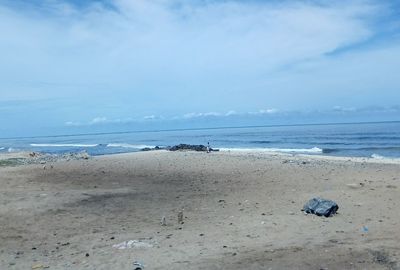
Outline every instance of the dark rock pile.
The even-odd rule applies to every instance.
[[[182,144],[178,144],[180,145],[176,145],[169,148],[168,150],[173,151],[187,150],[196,151],[200,151],[204,152],[211,151],[218,151],[217,149],[207,148],[207,146],[203,145],[198,145]]]
[[[183,144],[179,144],[179,145],[163,147],[157,146],[153,148],[146,147],[146,148],[141,149],[141,151],[149,151],[160,150],[179,151],[196,151],[200,152],[215,151],[219,151],[218,149],[208,148],[204,145],[199,145]]]

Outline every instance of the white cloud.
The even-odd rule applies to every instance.
[[[338,48],[365,40],[373,34],[365,17],[374,16],[378,8],[367,1],[347,1],[345,5],[332,3],[328,5],[316,5],[311,2],[300,2],[290,1],[280,4],[272,3],[228,1],[205,2],[207,4],[194,4],[190,1],[126,0],[113,1],[117,11],[96,5],[81,10],[62,2],[48,1],[48,12],[41,17],[29,11],[15,10],[0,6],[1,57],[7,65],[0,65],[4,81],[9,81],[9,77],[23,81],[38,81],[62,83],[96,83],[103,82],[131,89],[136,86],[149,85],[149,80],[156,76],[158,80],[175,83],[178,78],[186,82],[198,78],[210,78],[211,83],[217,81],[219,76],[238,76],[242,79],[252,75],[272,71],[285,65],[308,59],[317,58]],[[41,88],[32,90],[42,95],[68,95],[65,91],[61,93],[48,89]],[[76,86],[72,94],[81,93],[82,89]],[[94,92],[87,88],[83,92]],[[15,95],[10,91],[9,96]]]
[[[69,121],[65,122],[65,125],[68,126],[91,126],[95,125],[112,124],[123,124],[133,122],[135,121],[131,118],[119,119],[120,118],[113,119],[109,119],[106,117],[96,117],[91,120],[86,122],[73,121]]]
[[[153,120],[158,118],[154,115],[147,115],[149,116],[144,116],[144,118],[142,119],[149,120]]]
[[[0,101],[30,99],[63,100],[52,113],[53,120],[68,125],[93,125],[156,120],[157,115],[165,115],[165,119],[177,118],[220,117],[245,114],[249,112],[260,115],[271,115],[277,112],[272,109],[255,111],[256,108],[279,108],[284,111],[299,110],[329,109],[339,103],[345,108],[368,106],[376,102],[384,106],[398,103],[400,79],[396,72],[399,60],[400,42],[398,36],[387,34],[386,22],[390,23],[393,33],[400,27],[398,16],[389,16],[392,10],[386,1],[368,0],[328,1],[253,1],[109,0],[115,8],[111,9],[98,4],[88,4],[82,8],[61,1],[43,1],[40,9],[0,4]],[[85,122],[74,122],[69,119],[93,119]],[[108,116],[94,119],[93,115]],[[132,119],[123,119],[128,114]],[[10,117],[11,123],[17,117]]]
[[[106,123],[110,121],[105,117],[97,117],[93,119],[89,122],[89,125],[93,125],[97,124]]]
[[[207,112],[203,113],[188,113],[183,115],[183,118],[187,119],[191,118],[206,117],[212,116],[217,117],[215,116],[219,116],[223,115],[221,113],[213,112]]]

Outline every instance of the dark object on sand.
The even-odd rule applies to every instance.
[[[159,150],[163,150],[167,149],[166,147],[156,146],[154,148],[146,147],[139,150],[144,151],[152,151]]]
[[[211,147],[203,145],[197,145],[183,144],[179,144],[179,145],[163,147],[161,146],[157,146],[153,148],[147,147],[141,149],[141,151],[147,151],[164,150],[175,151],[186,150],[204,152],[219,151],[219,149],[212,149]]]
[[[339,208],[339,206],[333,201],[320,198],[313,198],[305,204],[302,210],[303,211],[307,213],[311,213],[316,215],[318,216],[322,216],[329,217],[335,214]]]
[[[182,144],[178,144],[180,145],[176,145],[169,148],[170,151],[188,150],[197,151],[201,151],[205,152],[210,151],[220,151],[217,149],[213,149],[204,145],[198,145]]]

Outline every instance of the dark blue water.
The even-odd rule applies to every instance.
[[[217,148],[228,148],[277,151],[282,152],[317,154],[340,156],[379,157],[400,157],[400,122],[393,122],[389,123],[370,123],[314,125],[282,126],[235,128],[165,131],[117,133],[90,135],[58,136],[5,139],[0,139],[0,152],[21,151],[38,151],[50,153],[76,152],[85,150],[92,155],[97,155],[130,152],[138,151],[142,148],[148,146],[167,146],[181,143],[196,144],[206,144],[210,142],[211,146]]]

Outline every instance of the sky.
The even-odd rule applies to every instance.
[[[285,0],[93,0],[0,0],[0,137],[95,131],[109,131],[221,125],[225,126],[255,124],[285,124],[290,123],[400,120],[400,0],[297,1]]]

